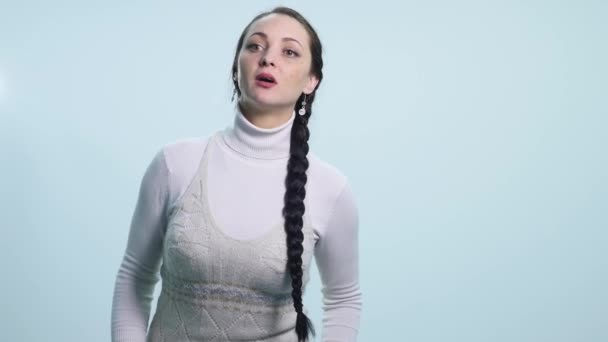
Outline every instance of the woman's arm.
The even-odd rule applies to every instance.
[[[158,273],[162,254],[162,245],[166,223],[168,171],[162,148],[155,156],[147,168],[141,181],[138,198],[132,218],[126,250],[116,278],[113,296],[111,326],[112,342],[145,342],[151,305],[155,286],[159,279]]]
[[[362,296],[359,286],[358,229],[358,211],[354,196],[347,181],[336,199],[329,218],[324,235],[315,248],[315,258],[323,286],[322,290],[323,296],[323,321],[322,342],[356,342],[360,321],[360,316],[362,304]]]

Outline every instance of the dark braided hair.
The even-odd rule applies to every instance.
[[[303,243],[304,237],[302,232],[303,222],[302,218],[305,211],[304,199],[306,194],[305,187],[307,180],[306,172],[309,166],[307,156],[309,149],[308,141],[310,136],[308,121],[312,113],[312,104],[314,100],[316,91],[323,77],[322,70],[323,65],[322,54],[322,45],[316,32],[307,20],[299,12],[287,7],[276,7],[272,10],[262,13],[253,18],[243,31],[238,41],[235,55],[230,76],[234,84],[234,92],[240,99],[241,93],[235,75],[237,74],[238,58],[246,33],[254,22],[270,14],[281,14],[289,16],[301,23],[309,34],[312,60],[310,72],[318,78],[318,82],[314,90],[309,94],[301,94],[294,107],[296,113],[301,107],[301,103],[305,98],[305,115],[296,114],[291,131],[290,154],[287,166],[287,175],[285,181],[286,191],[284,197],[284,207],[282,213],[285,219],[285,224],[287,251],[287,268],[290,273],[292,281],[292,296],[297,314],[296,325],[296,331],[299,342],[308,340],[309,329],[314,337],[315,332],[312,322],[303,312],[302,293],[302,280],[303,274],[302,265]]]

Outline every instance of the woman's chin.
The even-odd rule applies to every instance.
[[[258,110],[266,110],[275,109],[284,105],[282,102],[276,100],[276,99],[265,96],[256,96],[250,98],[246,101],[245,106],[249,106],[257,109]]]

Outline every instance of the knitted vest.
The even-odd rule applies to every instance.
[[[196,174],[169,216],[163,244],[163,258],[160,272],[162,280],[162,290],[157,302],[157,308],[148,331],[147,342],[242,341],[298,342],[295,330],[296,314],[291,296],[291,277],[286,266],[287,258],[286,236],[283,218],[259,237],[247,240],[239,240],[225,234],[210,212],[208,197],[207,180],[209,153],[219,151],[215,139],[221,138],[218,131],[210,139],[206,146]],[[304,252],[302,256],[303,267],[302,292],[309,281],[309,270],[315,242],[308,214],[303,215]],[[238,215],[238,207],[233,214]]]

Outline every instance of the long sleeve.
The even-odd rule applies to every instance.
[[[358,211],[353,193],[348,183],[345,184],[336,200],[327,224],[326,231],[315,250],[315,258],[322,282],[323,304],[323,321],[322,342],[356,342],[358,334],[362,303],[362,296],[359,285],[358,218]]]
[[[127,245],[115,282],[112,305],[111,334],[113,342],[145,342],[148,323],[155,285],[160,280],[159,275],[164,229],[166,225],[166,218],[168,178],[169,173],[164,156],[163,150],[160,150],[148,166],[141,181],[138,197],[134,212],[132,217]]]

